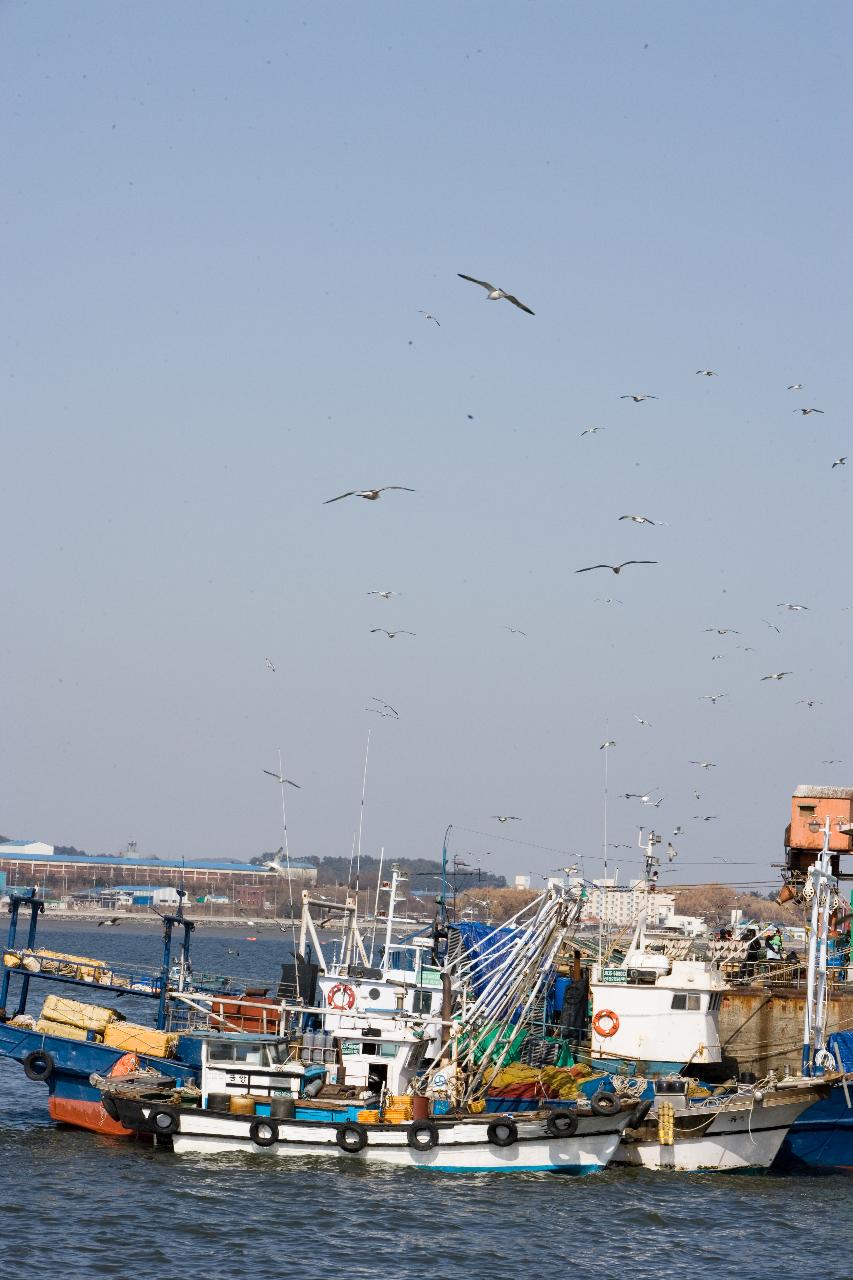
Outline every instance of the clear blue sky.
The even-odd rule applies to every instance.
[[[2,311],[0,454],[3,528],[0,717],[0,832],[110,852],[135,837],[142,852],[246,857],[281,844],[278,787],[262,774],[284,753],[293,854],[348,855],[357,823],[366,735],[372,729],[363,848],[399,856],[436,856],[449,821],[454,851],[499,872],[542,874],[567,859],[533,844],[583,855],[588,873],[601,871],[603,739],[617,739],[610,755],[609,841],[633,843],[644,819],[667,835],[680,823],[678,878],[772,879],[794,785],[853,782],[850,575],[853,433],[850,398],[850,6],[842,3],[578,4],[14,3],[0,4]],[[458,279],[460,271],[503,285],[536,311],[534,318]],[[403,484],[418,491],[322,505],[344,489]],[[656,566],[574,575],[585,564],[651,558]],[[659,811],[617,796],[658,787]],[[366,713],[375,695],[399,709],[399,722]],[[670,523],[652,528],[617,520],[627,512]],[[389,642],[373,626],[414,630]],[[639,405],[619,398],[632,391],[660,396]],[[620,875],[638,871],[619,849]]]

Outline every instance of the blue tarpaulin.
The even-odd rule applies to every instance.
[[[836,1062],[839,1070],[846,1072],[853,1072],[853,1030],[831,1034],[828,1040],[828,1047]]]

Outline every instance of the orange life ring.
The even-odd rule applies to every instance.
[[[327,1004],[333,1008],[340,1011],[352,1009],[355,1003],[356,995],[354,988],[348,984],[336,983],[329,991],[327,997]]]
[[[613,1036],[619,1028],[620,1022],[618,1015],[614,1011],[607,1009],[602,1009],[597,1012],[593,1018],[592,1023],[592,1027],[601,1038],[608,1038]],[[603,1025],[606,1021],[607,1026]]]

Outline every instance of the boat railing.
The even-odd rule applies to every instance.
[[[143,996],[160,996],[163,975],[160,970],[154,972],[118,962],[107,962],[39,950],[6,948],[3,953],[3,965],[11,976],[42,979],[77,986],[92,986],[112,991],[130,992]]]
[[[788,962],[763,959],[751,961],[733,959],[721,965],[721,972],[729,984],[735,986],[748,986],[758,984],[798,990],[805,990],[807,986],[807,967],[805,961]],[[828,968],[827,975],[827,986],[831,989],[840,989],[849,987],[847,967]]]

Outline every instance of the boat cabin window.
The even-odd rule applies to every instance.
[[[424,1040],[412,1046],[406,1065],[407,1069],[411,1070],[416,1068],[422,1062],[426,1055],[428,1047],[428,1043]]]
[[[399,1045],[393,1042],[380,1042],[362,1041],[361,1051],[364,1056],[370,1056],[388,1058],[392,1058],[396,1056]]]
[[[698,994],[684,993],[673,993],[671,1006],[672,1010],[685,1010],[696,1011],[701,1009],[701,996]]]
[[[417,989],[413,992],[413,998],[412,1011],[416,1014],[430,1013],[432,1009],[433,992],[429,990]]]
[[[255,1042],[213,1042],[210,1047],[210,1063],[242,1063],[248,1065],[266,1065],[269,1060],[267,1053],[268,1046]],[[277,1049],[279,1046],[270,1046]],[[274,1058],[278,1061],[283,1059]]]

